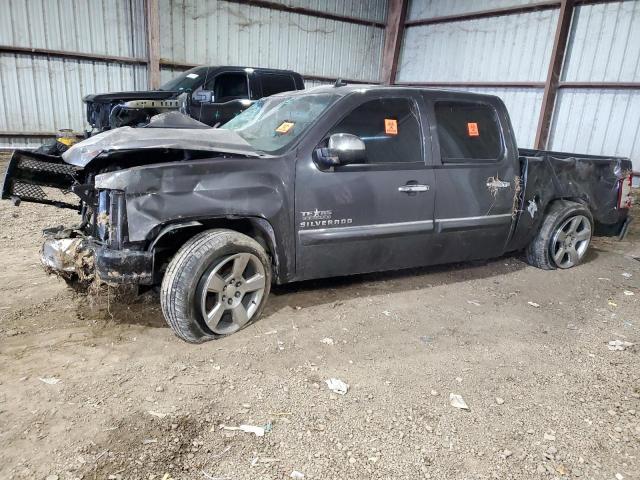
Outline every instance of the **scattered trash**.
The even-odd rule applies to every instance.
[[[61,381],[59,378],[53,377],[39,377],[39,380],[46,384],[50,385],[54,385],[60,382]]]
[[[500,397],[496,397],[495,400],[495,401],[497,405],[501,405],[504,404],[504,399]]]
[[[450,393],[449,397],[451,406],[455,407],[456,408],[465,410],[469,410],[468,406],[461,395]]]
[[[539,308],[540,306],[539,304],[535,302],[529,301],[528,304],[529,305],[536,308]]]
[[[230,480],[230,478],[228,477],[215,477],[207,473],[203,470],[204,471],[201,471],[204,477],[208,480]],[[170,480],[172,479],[167,479]]]
[[[142,443],[144,444],[144,445],[157,443],[157,439],[153,438],[154,439],[144,439]]]
[[[304,474],[298,471],[294,471],[290,474],[290,478],[298,479],[302,479],[304,478]]]
[[[165,473],[161,480],[174,480],[169,473]]]
[[[384,310],[386,311],[382,311],[382,314],[388,317],[391,316],[391,312]]]
[[[623,291],[624,295],[629,296],[633,296],[635,295],[633,291],[625,290]]]
[[[618,305],[614,302],[610,300],[608,300],[608,305],[613,307],[617,307]]]
[[[265,429],[264,427],[249,425],[241,425],[238,427],[234,427],[230,426],[220,425],[220,429],[231,431],[242,431],[246,433],[254,433],[258,437],[262,437],[265,433]]]
[[[611,279],[606,277],[598,277],[598,280],[605,281],[611,281]]]
[[[482,305],[478,302],[474,300],[467,300],[467,303],[475,306],[480,306]]]
[[[631,278],[632,276],[632,274],[627,272],[623,272],[621,275],[626,278]]]
[[[567,325],[567,329],[572,330],[577,330],[577,328],[575,324],[570,323],[568,324]]]
[[[327,383],[329,389],[333,392],[341,395],[345,395],[348,391],[349,385],[339,379],[333,378],[329,378],[331,379],[326,380],[326,385]]]
[[[624,476],[622,474],[618,473],[616,473],[615,476],[616,479],[619,480],[624,480]]]
[[[155,411],[150,411],[146,412],[151,415],[161,419],[166,417],[167,415],[167,414]]]
[[[438,396],[438,392],[437,391],[432,389],[430,393],[432,397],[433,396]]]
[[[630,342],[619,340],[612,340],[614,341],[609,341],[608,345],[608,349],[612,351],[623,351],[627,348],[633,346],[634,344]]]
[[[333,339],[329,337],[326,337],[321,340],[321,343],[329,345],[334,345],[334,341]]]
[[[508,458],[512,456],[513,452],[507,449],[505,449],[502,454],[503,458]]]
[[[278,330],[270,330],[272,331],[265,332],[264,335],[271,335],[279,333],[276,331]]]
[[[429,336],[420,336],[420,341],[427,345],[433,342],[433,337]]]

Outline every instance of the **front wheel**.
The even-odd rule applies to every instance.
[[[270,290],[271,274],[269,258],[262,246],[250,237],[231,230],[218,229],[203,232],[193,237],[178,251],[170,263],[163,279],[161,290],[161,305],[165,318],[178,337],[192,343],[198,343],[234,333],[258,318],[262,311]]]
[[[581,204],[568,201],[558,201],[551,206],[544,219],[541,228],[527,248],[525,253],[528,264],[547,270],[558,268],[564,269],[574,267],[582,261],[587,251],[592,236],[593,224],[592,216],[589,210]]]

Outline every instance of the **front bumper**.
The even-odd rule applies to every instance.
[[[151,252],[126,249],[120,250],[110,249],[95,243],[90,239],[85,237],[64,238],[46,237],[41,252],[41,262],[46,271],[69,279],[77,278],[81,281],[91,281],[95,279],[108,284],[129,284],[150,285],[153,280],[153,256]]]

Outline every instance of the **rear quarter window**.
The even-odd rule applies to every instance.
[[[489,105],[471,102],[439,101],[434,104],[439,143],[442,161],[452,163],[480,161],[497,161],[502,151],[502,140],[500,126],[495,109]]]
[[[296,90],[295,82],[291,75],[281,74],[263,73],[261,76],[262,89],[264,97],[270,96],[277,93]]]

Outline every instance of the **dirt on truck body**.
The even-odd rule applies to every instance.
[[[496,257],[506,253],[524,251],[528,263],[547,270],[573,267],[582,261],[593,235],[624,236],[630,223],[630,159],[518,149],[503,101],[492,96],[404,87],[345,86],[338,82],[336,86],[279,94],[259,101],[219,129],[205,128],[173,111],[154,118],[145,129],[125,127],[99,134],[70,148],[59,162],[16,151],[5,180],[2,197],[76,208],[82,217],[78,227],[47,230],[42,262],[50,269],[68,275],[75,258],[90,253],[97,278],[109,284],[160,285],[164,317],[180,338],[194,343],[234,333],[261,315],[272,284]],[[78,203],[50,201],[36,190],[42,186],[74,192]]]

